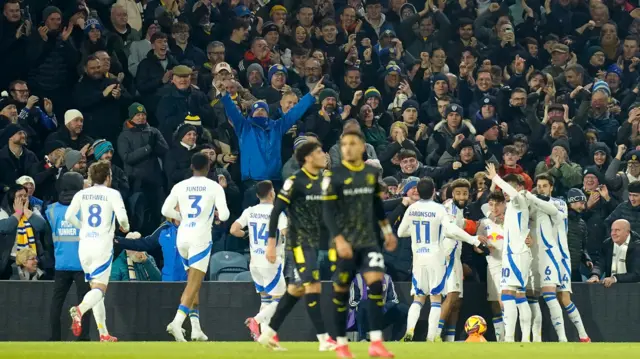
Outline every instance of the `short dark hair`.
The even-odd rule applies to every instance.
[[[295,159],[301,167],[305,162],[305,158],[315,151],[319,148],[321,148],[321,143],[314,141],[309,141],[302,144],[296,148],[295,153]]]
[[[320,23],[320,29],[322,29],[327,26],[332,26],[337,27],[336,21],[330,18],[324,18]]]
[[[108,161],[99,161],[92,164],[89,168],[89,177],[93,184],[103,185],[108,177],[111,176],[111,163]]]
[[[235,18],[232,22],[231,29],[232,32],[237,30],[240,29],[247,29],[250,27],[249,26],[244,20],[239,18]]]
[[[398,160],[401,161],[406,158],[416,158],[417,160],[417,155],[415,151],[408,149],[402,149],[398,154]]]
[[[499,191],[492,191],[487,198],[487,202],[492,201],[492,200],[500,203],[504,203],[506,200],[503,193]]]
[[[272,182],[268,180],[263,180],[265,181],[261,181],[256,184],[256,194],[259,199],[264,199],[270,194],[274,187],[273,186]]]
[[[152,35],[150,41],[152,44],[156,41],[160,39],[164,39],[167,40],[168,38],[168,37],[165,33],[158,31]]]
[[[529,141],[525,134],[516,134],[513,138],[513,142],[520,142],[524,143],[528,145],[529,143]]]
[[[191,158],[191,166],[193,170],[198,171],[203,171],[208,168],[209,164],[209,160],[208,156],[202,153],[199,152],[194,154]]]
[[[435,189],[435,185],[433,181],[430,177],[427,177],[420,179],[417,185],[417,190],[419,195],[421,199],[431,199],[433,196]]]
[[[469,189],[472,187],[471,186],[470,182],[466,179],[462,178],[455,179],[457,180],[452,181],[449,187],[452,191],[457,188],[465,188]]]
[[[98,61],[99,63],[100,59],[95,55],[89,55],[86,59],[84,63],[85,67],[91,61]]]
[[[510,173],[505,176],[503,180],[508,183],[515,183],[520,186],[524,186],[525,184],[524,180],[522,176],[518,174]]]
[[[354,136],[358,138],[363,142],[365,142],[365,138],[364,135],[361,130],[358,130],[351,129],[347,130],[343,130],[343,132],[341,136],[341,139],[347,136]]]
[[[513,145],[506,145],[508,146],[504,146],[503,150],[503,154],[508,154],[506,153],[514,154],[518,154],[518,152],[517,148]]]
[[[625,37],[624,41],[634,41],[637,43],[635,44],[640,44],[640,42],[639,40],[636,36],[632,35],[627,35],[629,36]]]
[[[473,20],[469,18],[463,17],[458,20],[458,28],[461,28],[470,25],[474,26],[474,22]]]
[[[482,73],[488,73],[492,78],[493,76],[493,75],[491,71],[484,68],[482,68],[478,70],[476,74],[476,79],[480,77],[478,76]]]
[[[531,37],[528,37],[524,39],[524,44],[527,45],[534,45],[538,46],[538,42],[535,38]]]
[[[535,177],[536,185],[539,180],[544,180],[548,181],[551,186],[554,186],[554,181],[555,183],[553,176],[547,173],[543,173],[538,175]]]

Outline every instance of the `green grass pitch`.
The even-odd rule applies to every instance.
[[[335,354],[331,352],[319,353],[317,343],[281,343],[289,351],[283,352],[269,351],[252,342],[219,342],[197,343],[139,342],[104,343],[62,343],[6,342],[0,344],[0,358],[36,358],[59,359],[86,358],[133,358],[137,359],[148,358],[203,358],[222,359],[249,358],[253,359],[272,358],[335,358]],[[388,348],[400,359],[431,358],[498,359],[496,358],[539,359],[547,358],[578,359],[599,357],[626,358],[636,357],[640,351],[640,343],[516,343],[510,344],[498,343],[387,343]],[[350,347],[356,358],[367,358],[368,343],[352,343]]]

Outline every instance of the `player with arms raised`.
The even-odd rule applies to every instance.
[[[529,248],[527,239],[529,232],[529,203],[526,197],[526,191],[524,185],[524,181],[521,176],[512,174],[507,175],[504,180],[498,176],[494,164],[488,163],[486,177],[502,189],[508,201],[506,208],[504,223],[504,229],[506,241],[502,259],[501,298],[503,306],[503,316],[505,327],[505,342],[514,342],[516,323],[519,311],[522,334],[524,338],[530,337],[531,329],[531,312],[526,299],[525,292],[531,267],[531,252]]]
[[[325,172],[322,184],[324,203],[324,218],[332,238],[337,254],[337,258],[328,258],[335,261],[334,284],[334,299],[337,334],[337,344],[336,353],[339,358],[352,358],[346,335],[346,327],[348,311],[349,287],[357,270],[361,272],[368,287],[370,339],[369,355],[373,357],[393,358],[393,354],[387,351],[382,342],[383,316],[383,286],[382,281],[385,271],[384,258],[378,243],[378,232],[381,228],[384,235],[386,250],[393,251],[397,247],[397,240],[386,218],[382,202],[382,186],[380,182],[378,169],[364,163],[365,139],[363,134],[356,130],[345,130],[340,139],[342,162],[333,168],[333,172]],[[378,220],[380,228],[371,220],[375,216]]]
[[[230,214],[227,205],[223,188],[217,183],[207,178],[210,168],[209,158],[204,154],[196,152],[191,159],[191,168],[193,172],[193,176],[176,184],[162,206],[162,216],[180,221],[177,234],[176,245],[188,273],[187,283],[180,300],[180,304],[174,319],[167,327],[167,332],[173,336],[177,342],[185,342],[183,324],[186,317],[190,315],[192,327],[191,340],[196,341],[204,341],[209,340],[201,329],[199,323],[199,313],[198,308],[200,287],[208,268],[212,245],[212,227],[216,210],[219,221],[226,221]]]
[[[283,274],[284,250],[284,232],[287,226],[286,216],[282,212],[278,217],[278,224],[275,236],[276,240],[276,257],[273,262],[266,258],[269,234],[268,229],[270,216],[274,207],[273,203],[276,195],[271,181],[262,181],[256,184],[256,193],[261,203],[244,210],[242,214],[231,226],[230,233],[235,236],[241,238],[246,237],[243,228],[248,228],[251,259],[249,268],[257,291],[261,297],[261,307],[259,313],[254,317],[248,318],[244,323],[250,328],[253,339],[257,341],[259,334],[259,325],[267,325],[275,312],[279,301],[286,290],[286,286]]]
[[[412,242],[413,264],[412,293],[414,300],[409,310],[405,341],[411,340],[422,308],[426,300],[426,296],[430,295],[431,308],[428,321],[429,325],[428,330],[427,341],[434,341],[442,327],[439,323],[441,311],[442,293],[448,276],[453,268],[455,262],[451,261],[446,267],[446,251],[442,248],[445,238],[469,243],[475,246],[480,246],[481,242],[475,237],[471,236],[455,224],[444,206],[433,201],[435,186],[431,178],[423,178],[418,182],[417,189],[421,200],[408,207],[398,229],[398,237],[411,237]]]
[[[320,351],[334,350],[335,342],[329,336],[325,328],[320,306],[321,285],[317,257],[317,252],[321,242],[327,240],[328,234],[322,220],[322,192],[320,184],[320,171],[326,167],[326,157],[319,142],[311,141],[299,146],[295,152],[296,159],[302,168],[286,180],[276,200],[271,217],[269,227],[269,233],[274,233],[278,223],[277,218],[286,208],[288,216],[288,244],[292,248],[296,268],[290,278],[294,277],[294,282],[289,284],[287,291],[280,301],[268,326],[264,326],[263,332],[258,339],[259,343],[269,348],[280,349],[276,335],[277,331],[300,298],[304,295],[308,314],[316,330]],[[276,260],[276,239],[273,235],[269,237],[267,249],[267,259],[272,262]]]
[[[65,215],[65,220],[80,229],[79,256],[86,280],[90,283],[91,289],[84,297],[80,304],[70,309],[73,334],[78,337],[81,333],[81,321],[83,314],[92,309],[100,335],[100,341],[114,342],[118,339],[110,335],[106,326],[106,315],[104,300],[111,272],[111,266],[113,259],[113,242],[116,226],[114,217],[118,222],[123,233],[129,232],[129,223],[124,203],[120,194],[117,190],[110,188],[112,178],[110,162],[100,161],[91,165],[89,169],[89,177],[93,186],[76,193]]]

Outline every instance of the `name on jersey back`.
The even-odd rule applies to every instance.
[[[98,194],[83,194],[82,198],[83,200],[84,201],[108,201],[107,196]]]
[[[421,217],[434,218],[436,217],[436,213],[434,212],[413,211],[412,211],[410,213],[409,211],[409,216]]]
[[[344,188],[343,193],[345,196],[349,196],[365,194],[370,194],[374,193],[375,189],[376,188],[370,187],[361,187],[359,188],[355,188],[345,189]]]

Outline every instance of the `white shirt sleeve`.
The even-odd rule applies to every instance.
[[[79,191],[74,196],[65,214],[65,220],[70,223],[76,228],[81,229],[83,223],[78,219],[77,214],[80,210],[81,206],[81,196]]]
[[[557,208],[553,203],[549,201],[545,201],[532,194],[527,191],[526,197],[528,201],[534,205],[540,210],[544,213],[552,217],[557,216],[559,212]]]
[[[182,220],[180,212],[176,211],[175,208],[178,203],[177,189],[177,185],[173,187],[171,192],[165,201],[162,207],[161,212],[163,216],[169,218],[177,220]]]
[[[218,219],[223,222],[229,219],[230,212],[227,206],[225,194],[224,189],[219,185],[214,187],[216,192],[215,195],[215,207],[218,212]]]
[[[283,230],[287,228],[288,228],[288,220],[285,214],[284,213],[280,213],[278,221],[278,230],[282,231]]]
[[[410,217],[408,213],[410,208],[407,208],[407,209],[398,228],[397,233],[398,237],[407,237],[411,236],[411,231],[410,233],[411,225],[411,221],[409,217]]]
[[[242,227],[240,228],[244,228],[248,226],[248,222],[249,212],[250,208],[248,208],[244,210],[241,215],[235,222],[237,223]]]
[[[510,185],[497,175],[493,178],[493,180],[492,181],[513,199],[518,196],[518,194],[517,190]]]
[[[449,216],[443,216],[442,223],[444,231],[446,237],[460,241],[465,242],[474,246],[480,245],[480,241],[478,240],[477,236],[472,236],[456,225],[454,222],[450,220]]]
[[[130,227],[126,210],[123,200],[120,193],[116,190],[112,190],[110,198],[111,202],[117,221],[125,232],[128,232],[130,229]]]

